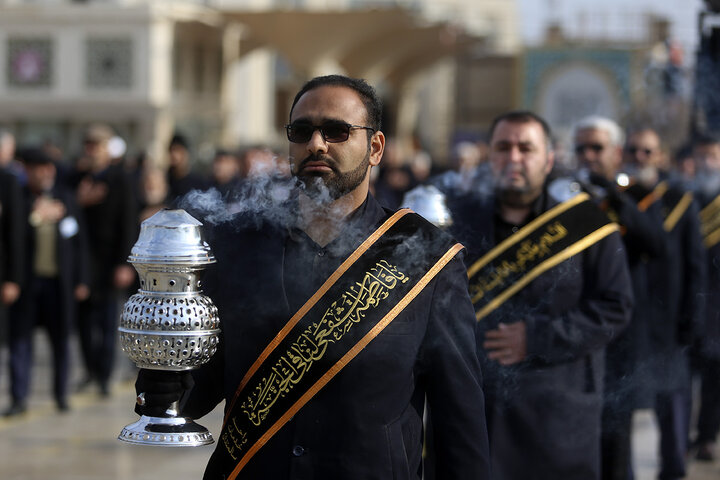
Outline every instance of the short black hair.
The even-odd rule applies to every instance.
[[[720,137],[716,133],[703,131],[695,134],[692,138],[692,144],[694,147],[701,146],[705,146],[712,145],[720,143]]]
[[[294,98],[289,115],[290,119],[295,106],[301,97],[309,91],[324,86],[340,86],[349,88],[358,93],[366,109],[368,126],[377,131],[381,129],[382,104],[374,88],[363,79],[358,79],[336,74],[316,77],[306,82]]]
[[[507,112],[496,117],[491,124],[488,135],[488,142],[491,142],[494,131],[500,122],[505,121],[512,123],[530,123],[534,122],[540,124],[543,130],[548,150],[552,149],[553,142],[551,129],[547,121],[534,112],[526,110],[517,110],[513,111]]]
[[[180,146],[189,151],[189,142],[186,136],[178,132],[176,132],[171,139],[168,148],[171,148],[176,145]]]
[[[55,164],[53,160],[41,147],[24,147],[17,150],[16,157],[22,161],[27,166],[33,166]]]

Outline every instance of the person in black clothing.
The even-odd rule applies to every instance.
[[[15,176],[0,166],[0,346],[5,345],[7,329],[7,308],[16,302],[21,293],[25,272],[24,263],[25,251],[24,225],[26,216],[23,207],[21,187]]]
[[[126,261],[138,232],[138,209],[131,179],[124,171],[121,165],[112,164],[112,159],[108,150],[108,142],[113,136],[112,130],[106,125],[96,124],[90,126],[85,133],[82,170],[77,171],[77,201],[87,222],[90,259],[90,297],[79,305],[78,326],[81,348],[87,376],[80,388],[96,382],[102,395],[109,395],[117,340],[117,327],[119,319],[118,296],[124,295],[135,279],[135,271]]]
[[[209,182],[201,175],[192,170],[188,139],[184,135],[177,133],[172,138],[168,147],[168,155],[169,163],[168,174],[169,196],[168,200],[170,204],[174,204],[178,199],[193,190],[204,190],[209,187]]]
[[[616,180],[625,183],[627,176],[620,175],[624,142],[623,132],[615,122],[603,117],[588,117],[577,123],[574,133],[575,151],[579,165],[588,170],[589,188],[610,217],[621,225],[623,242],[626,248],[636,305],[645,306],[650,300],[646,297],[650,291],[647,266],[647,261],[652,258],[663,258],[669,251],[668,237],[663,228],[660,202],[656,202],[643,206],[638,203],[639,199],[623,192]],[[608,345],[605,381],[605,403],[603,411],[602,454],[602,479],[619,479],[632,478],[631,432],[633,411],[638,408],[649,407],[654,403],[648,390],[649,385],[644,377],[645,369],[642,362],[647,354],[648,324],[653,321],[647,308],[635,308],[629,327]]]
[[[474,319],[466,288],[465,270],[457,254],[461,247],[422,218],[405,210],[394,214],[380,206],[368,192],[370,170],[380,163],[386,139],[380,129],[380,106],[373,89],[363,81],[336,75],[311,79],[295,97],[287,130],[293,180],[284,180],[286,188],[299,182],[274,209],[272,196],[250,220],[241,215],[210,230],[208,238],[218,261],[216,270],[207,273],[206,291],[217,303],[223,331],[219,352],[193,376],[195,383],[181,413],[194,417],[206,414],[225,398],[227,422],[205,474],[205,479],[240,478],[386,479],[391,478],[421,479],[422,473],[422,419],[425,397],[433,408],[439,477],[446,479],[490,479],[481,374],[473,342]],[[165,396],[167,372],[141,370],[135,389],[144,394],[145,410],[180,396],[181,377]],[[256,370],[252,363],[275,336],[280,344]],[[267,390],[254,388],[268,378],[273,382],[281,375],[289,379]],[[277,421],[283,425],[263,439],[259,434]],[[346,350],[350,361],[334,363]],[[298,329],[280,330],[298,319]],[[266,390],[258,404],[250,399]],[[406,288],[415,293],[399,300]],[[384,256],[382,261],[367,260],[377,254]],[[447,252],[428,269],[440,252]],[[270,377],[260,372],[278,371]],[[362,337],[370,343],[354,343]]]
[[[693,141],[693,157],[699,171],[693,183],[701,205],[700,219],[703,242],[707,250],[707,283],[704,289],[705,307],[705,320],[698,344],[697,353],[698,365],[701,381],[700,409],[697,421],[697,435],[693,443],[696,458],[703,461],[713,461],[716,457],[716,443],[720,425],[720,233],[718,229],[720,225],[720,140],[715,137],[702,135]]]
[[[632,183],[625,191],[643,207],[649,203],[657,203],[660,209],[663,226],[669,241],[668,255],[645,260],[649,291],[638,298],[646,303],[637,303],[636,309],[648,318],[646,334],[647,353],[643,356],[641,374],[649,383],[649,388],[660,431],[660,470],[658,478],[662,480],[678,480],[686,475],[685,459],[688,449],[691,396],[690,364],[689,349],[700,336],[700,330],[704,322],[702,294],[706,275],[705,252],[701,236],[697,204],[691,192],[685,191],[679,183],[669,179],[659,135],[651,128],[637,128],[628,135],[624,157],[625,168],[632,173]]]
[[[43,326],[47,331],[52,346],[54,375],[53,391],[57,407],[61,412],[68,409],[68,387],[70,368],[70,334],[72,330],[76,301],[88,298],[87,243],[83,220],[75,201],[73,192],[56,183],[56,168],[52,159],[37,147],[21,151],[18,156],[23,160],[27,173],[28,182],[24,192],[24,204],[22,210],[28,213],[22,229],[27,243],[27,255],[25,259],[27,283],[18,301],[11,308],[12,321],[10,325],[10,360],[12,404],[4,416],[14,416],[25,412],[30,391],[33,334],[36,326]]]
[[[25,184],[26,180],[25,170],[21,163],[15,157],[16,144],[15,137],[11,132],[0,128],[0,169],[14,176],[21,186]]]
[[[575,480],[599,479],[599,442],[605,346],[626,327],[633,306],[625,253],[618,230],[586,195],[579,195],[562,203],[547,192],[546,181],[554,162],[550,129],[544,119],[529,111],[515,111],[498,116],[491,126],[489,164],[495,187],[489,194],[473,190],[459,195],[449,191],[448,202],[453,218],[452,232],[468,249],[467,261],[470,292],[478,318],[476,334],[484,376],[493,478],[499,480],[552,479]]]
[[[224,198],[238,190],[241,182],[241,169],[240,160],[237,155],[233,152],[225,150],[218,150],[215,154],[212,167],[212,180],[209,186],[217,189]]]

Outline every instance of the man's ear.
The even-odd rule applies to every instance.
[[[555,151],[551,149],[548,153],[547,158],[547,163],[545,169],[545,173],[546,175],[550,173],[551,172],[554,165],[555,157]]]
[[[369,162],[371,166],[375,166],[379,165],[383,155],[385,146],[385,137],[382,131],[377,131],[371,136],[370,143],[370,155]]]

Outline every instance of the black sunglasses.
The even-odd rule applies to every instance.
[[[366,126],[354,125],[342,122],[327,122],[320,125],[316,125],[301,123],[295,123],[286,125],[287,137],[290,142],[295,143],[306,143],[310,141],[315,130],[319,130],[324,141],[328,143],[339,143],[348,140],[351,129],[366,129],[375,132],[374,128]]]
[[[599,153],[603,151],[605,147],[604,145],[600,144],[595,144],[590,143],[586,144],[580,144],[575,147],[575,150],[576,154],[583,154],[586,149],[590,149],[591,150],[595,153]]]
[[[646,154],[644,155],[649,156],[653,153],[653,149],[647,148],[641,148],[633,146],[631,146],[626,148],[626,151],[631,155],[635,155],[640,152]]]

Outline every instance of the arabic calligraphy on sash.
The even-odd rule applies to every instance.
[[[250,423],[256,427],[262,424],[277,401],[290,393],[317,361],[322,359],[329,345],[341,341],[348,332],[365,317],[366,310],[379,305],[399,283],[407,283],[410,278],[385,260],[381,260],[365,273],[362,280],[354,284],[329,306],[320,320],[311,324],[301,332],[297,338],[274,363],[268,374],[263,376],[240,405],[239,411],[246,416]],[[234,461],[247,443],[246,435],[239,426],[236,417],[228,419],[228,427],[221,440]]]
[[[510,275],[522,273],[528,270],[527,266],[552,254],[551,246],[568,235],[568,229],[559,221],[547,224],[544,231],[537,240],[527,239],[521,242],[515,251],[514,260],[504,260],[491,271],[482,275],[470,285],[470,294],[474,304],[490,292],[505,284]]]

